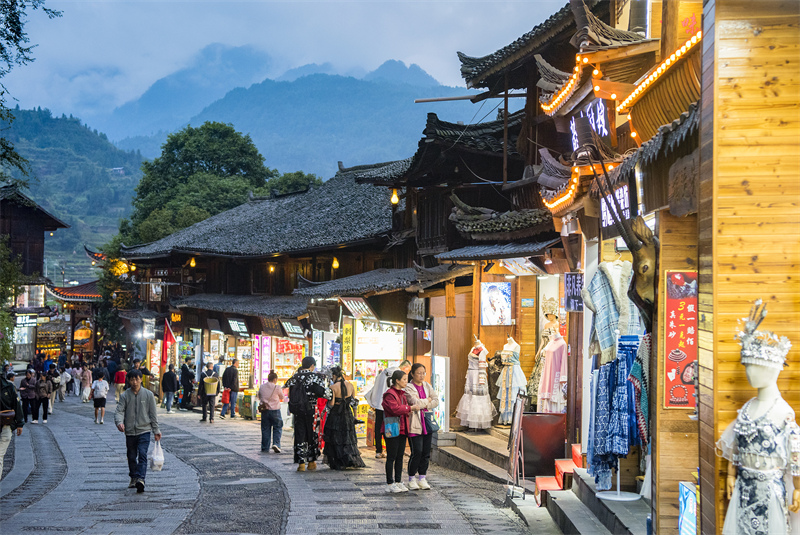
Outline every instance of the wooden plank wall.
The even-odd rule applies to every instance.
[[[739,364],[740,350],[734,339],[738,319],[747,315],[753,300],[763,298],[771,312],[763,326],[796,342],[778,383],[787,402],[800,413],[800,206],[800,19],[796,3],[776,1],[706,0],[704,21],[703,108],[701,132],[701,214],[711,213],[712,221],[700,221],[701,289],[701,312],[706,312],[701,339],[701,495],[702,533],[720,532],[726,508],[723,465],[713,455],[713,442],[736,416],[736,410],[756,393],[747,383],[744,368]]]
[[[472,291],[455,294],[456,313],[455,317],[445,319],[447,327],[447,347],[446,354],[450,359],[450,391],[449,396],[450,402],[451,418],[464,392],[465,379],[468,362],[467,356],[472,345],[471,325],[472,321]],[[431,317],[443,318],[445,314],[445,296],[430,297],[430,313]]]
[[[537,300],[537,277],[533,276],[517,277],[517,305],[519,312],[517,316],[517,341],[521,347],[520,364],[525,376],[529,378],[535,364],[535,358],[538,347],[538,316],[539,304]],[[534,299],[536,307],[522,308],[521,301],[523,299]]]
[[[652,330],[657,336],[657,353],[650,366],[651,388],[650,410],[651,418],[653,485],[654,533],[678,533],[678,508],[679,481],[693,481],[691,473],[696,471],[698,463],[698,423],[687,418],[692,410],[682,409],[664,409],[664,352],[665,341],[663,332],[665,309],[664,305],[665,293],[665,270],[696,270],[698,265],[697,240],[697,215],[680,218],[673,216],[667,211],[662,211],[658,213],[657,232],[660,242],[657,317]]]

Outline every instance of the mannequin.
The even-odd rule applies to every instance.
[[[795,533],[791,527],[793,513],[800,511],[800,429],[795,422],[795,413],[782,396],[776,383],[791,344],[786,337],[779,338],[770,332],[755,330],[767,314],[759,299],[746,320],[744,331],[740,331],[736,337],[742,347],[741,360],[744,365],[749,384],[758,391],[757,396],[749,400],[738,412],[737,419],[728,426],[717,443],[718,453],[729,461],[726,483],[727,496],[730,501],[723,528],[723,535],[750,535]],[[793,486],[786,481],[791,473],[794,490],[787,500],[787,490]]]
[[[468,356],[468,368],[466,376],[465,391],[456,410],[456,415],[461,421],[461,426],[476,429],[485,429],[490,427],[496,412],[488,392],[487,375],[487,363],[486,358],[488,351],[477,337],[475,343]]]
[[[563,388],[567,381],[567,345],[560,333],[556,329],[545,349],[545,362],[539,387],[537,408],[538,412],[563,413],[566,409],[566,399]]]
[[[528,394],[532,407],[538,407],[538,393],[542,375],[546,359],[545,347],[548,345],[551,338],[556,330],[550,329],[545,329],[542,334],[542,340],[540,345],[540,349],[535,358],[535,362],[534,367],[528,382]]]
[[[505,425],[511,423],[513,416],[513,408],[518,394],[524,394],[527,386],[527,382],[520,366],[520,345],[509,335],[501,353],[503,368],[496,384],[500,389],[497,396],[500,401],[499,411],[500,411],[499,423]]]

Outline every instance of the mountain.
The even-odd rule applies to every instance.
[[[93,247],[101,246],[117,233],[119,220],[129,214],[134,190],[142,175],[140,168],[143,158],[139,153],[122,151],[109,142],[105,135],[82,124],[79,118],[62,116],[54,117],[47,109],[23,110],[18,108],[12,111],[15,119],[10,125],[0,123],[4,136],[12,142],[18,152],[30,162],[33,177],[30,188],[30,196],[45,209],[72,227],[56,231],[53,237],[46,236],[45,255],[48,266],[47,273],[54,282],[61,284],[60,268],[54,268],[54,263],[66,263],[65,280],[89,281],[97,276],[83,250],[84,243]]]
[[[234,47],[218,44],[211,44],[202,49],[192,60],[188,66],[157,81],[140,97],[117,108],[106,117],[97,120],[97,126],[112,139],[117,140],[134,136],[151,135],[159,131],[172,131],[184,125],[188,119],[235,87],[246,86],[264,79],[270,72],[273,62],[270,56],[249,46]]]
[[[379,68],[365,75],[363,79],[369,81],[375,81],[405,84],[422,87],[435,87],[440,86],[439,82],[431,76],[416,64],[406,66],[404,62],[396,60],[388,60],[382,64]]]
[[[234,89],[190,119],[190,124],[197,126],[206,121],[218,121],[233,124],[236,129],[249,135],[266,159],[266,164],[283,172],[302,170],[327,178],[334,175],[339,159],[347,165],[371,163],[406,158],[415,152],[425,126],[427,113],[435,110],[444,120],[469,122],[474,116],[476,120],[488,112],[488,119],[494,119],[496,114],[491,108],[500,101],[488,101],[480,115],[476,116],[479,106],[467,101],[415,104],[413,99],[424,97],[447,97],[468,94],[466,89],[441,86],[420,87],[401,83],[393,83],[385,78],[370,81],[335,75],[313,74],[288,82],[265,80],[248,88]]]
[[[314,74],[340,74],[329,61],[321,64],[322,65],[314,63],[304,65],[289,70],[279,77],[275,78],[275,81],[285,81],[290,82],[302,77]]]

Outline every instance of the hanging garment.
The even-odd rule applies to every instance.
[[[545,348],[545,360],[538,392],[537,412],[562,413],[566,411],[566,397],[564,393],[564,387],[567,381],[567,343],[560,337],[551,341]]]
[[[543,347],[536,356],[534,367],[529,379],[527,387],[527,394],[532,405],[538,407],[538,393],[542,375],[546,359],[547,358]]]
[[[749,411],[752,399],[748,401],[738,413],[737,419],[729,425],[716,445],[722,456],[738,468],[735,485],[726,515],[722,532],[725,535],[764,535],[796,533],[792,526],[798,515],[789,513],[787,505],[786,475],[800,476],[800,462],[792,458],[792,454],[800,454],[800,429],[793,419],[794,412],[785,400],[778,396],[770,409],[758,418],[751,418]]]
[[[500,412],[499,424],[510,424],[513,417],[513,410],[518,394],[523,394],[526,392],[527,382],[520,366],[520,360],[519,345],[515,343],[513,344],[507,344],[506,347],[513,347],[517,350],[508,349],[504,348],[501,352],[503,367],[499,378],[497,382],[499,389],[497,396],[500,401],[499,414]]]
[[[487,359],[487,373],[489,393],[491,401],[495,409],[496,413],[499,413],[500,402],[498,395],[500,389],[497,384],[503,367],[501,352],[496,350],[495,355]]]
[[[617,457],[610,453],[609,446],[611,403],[611,376],[613,363],[609,363],[597,369],[597,384],[595,389],[596,395],[594,399],[594,420],[593,424],[594,436],[592,441],[593,449],[591,456],[592,461],[588,468],[588,473],[595,477],[596,486],[599,491],[611,489],[612,472],[617,466]]]
[[[456,409],[456,415],[460,420],[462,426],[477,429],[485,429],[491,427],[492,420],[497,413],[489,396],[486,369],[486,356],[488,352],[482,345],[472,349],[468,357],[468,368],[466,376],[465,391]]]
[[[643,336],[634,362],[628,380],[633,384],[635,395],[635,410],[639,434],[642,445],[646,446],[649,440],[649,370],[652,347],[652,336],[650,332]]]
[[[600,363],[604,364],[613,360],[616,356],[616,343],[615,332],[618,328],[621,335],[640,335],[644,333],[644,329],[638,309],[628,298],[627,293],[632,274],[632,264],[627,261],[618,264],[610,263],[601,263],[588,285],[583,289],[582,294],[586,307],[593,311],[592,326],[592,339],[600,345],[601,358]]]

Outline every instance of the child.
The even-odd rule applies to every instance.
[[[95,418],[95,423],[103,424],[106,402],[106,397],[109,390],[109,385],[102,375],[98,375],[96,380],[91,385],[94,402]],[[99,421],[98,418],[98,412],[99,414]]]

